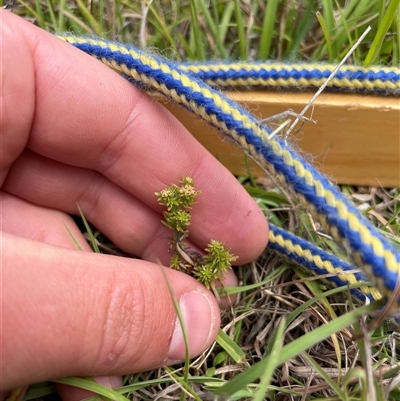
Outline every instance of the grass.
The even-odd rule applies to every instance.
[[[112,2],[104,0],[91,1],[77,0],[21,0],[13,2],[15,11],[44,29],[59,32],[69,31],[81,34],[91,34],[144,47],[154,47],[167,56],[178,60],[224,59],[270,59],[329,61],[338,62],[369,24],[372,30],[365,43],[358,48],[353,58],[354,63],[380,63],[398,65],[400,58],[400,18],[397,0],[311,0],[230,1],[226,0],[179,0],[172,3],[166,0],[140,1],[116,0]]]
[[[57,381],[88,389],[107,399],[123,400],[160,399],[213,399],[217,393],[220,400],[291,400],[295,401],[328,399],[345,401],[400,400],[400,356],[398,327],[390,318],[368,335],[365,331],[362,313],[376,309],[376,305],[355,306],[347,288],[332,288],[319,278],[313,277],[291,263],[267,251],[256,262],[236,269],[242,286],[226,290],[239,295],[239,302],[231,308],[222,312],[221,330],[214,347],[189,363],[155,371],[125,375],[123,388],[111,390],[85,378],[67,378]],[[338,62],[369,24],[373,28],[364,43],[357,48],[351,59],[356,64],[398,65],[400,61],[400,9],[398,0],[331,0],[309,1],[295,0],[277,1],[179,0],[172,2],[165,0],[124,1],[52,0],[21,0],[13,4],[13,11],[48,31],[71,31],[80,34],[91,34],[155,49],[164,55],[176,60],[231,59],[273,59]],[[321,247],[345,258],[343,249],[326,235],[318,231],[319,227],[305,211],[292,204],[290,195],[266,178],[255,178],[250,175],[237,178],[259,204],[271,223],[287,228]],[[389,189],[342,186],[342,190],[395,245],[400,248],[400,189]],[[24,400],[36,399],[51,394],[55,389],[53,383],[41,383],[30,387]],[[100,233],[90,236],[90,226],[86,225],[91,241],[101,248],[112,247],[103,241]],[[353,341],[350,327],[364,335],[361,340]]]

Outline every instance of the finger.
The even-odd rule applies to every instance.
[[[216,336],[220,322],[218,306],[213,295],[193,279],[181,273],[146,262],[55,247],[2,233],[2,281],[13,285],[3,286],[2,306],[2,355],[1,362],[3,390],[56,377],[71,376],[117,375],[152,369],[184,358],[185,350],[183,339],[166,281],[170,283],[180,307],[188,333],[190,356],[197,355],[208,347]]]
[[[131,195],[96,172],[62,164],[45,158],[29,151],[24,151],[12,167],[3,188],[17,197],[23,197],[32,204],[40,205],[48,208],[61,210],[71,214],[77,214],[79,205],[86,219],[91,222],[114,243],[122,250],[152,262],[160,261],[165,265],[169,264],[168,244],[172,234],[161,222],[162,216],[148,207]],[[27,209],[23,216],[26,220],[26,224],[18,218],[19,224],[10,216],[9,220],[10,232],[32,239],[28,234],[24,236],[23,231],[33,229],[51,230],[54,235],[56,231],[67,234],[65,228],[58,225],[51,228],[44,223],[38,225],[39,214],[29,216]],[[39,237],[33,238],[40,240],[40,232]]]
[[[84,251],[91,251],[90,247],[72,218],[66,214],[62,212],[41,207],[4,192],[0,190],[1,226],[1,231],[16,235],[25,238],[35,240],[49,244],[76,250],[78,245]]]
[[[45,32],[40,30],[8,13],[3,12],[3,19],[11,27],[3,33],[3,53],[11,53],[16,46],[24,55],[22,59],[6,57],[2,69],[18,71],[11,78],[17,80],[25,71],[25,65],[33,66],[34,73],[25,74],[27,78],[36,80],[26,85],[25,92],[14,93],[12,84],[6,87],[5,98],[12,95],[22,102],[26,98],[35,98],[35,109],[29,125],[30,130],[16,133],[35,152],[68,164],[96,170],[155,210],[161,211],[153,193],[179,181],[184,174],[193,177],[196,185],[202,192],[193,213],[193,224],[192,237],[196,243],[206,243],[212,238],[222,241],[239,254],[257,256],[264,248],[267,238],[267,225],[260,209],[229,172],[216,161],[164,108],[97,61]],[[21,117],[16,115],[18,108],[6,108],[6,121]],[[3,135],[9,136],[9,131],[3,129]]]
[[[18,197],[23,197],[32,203],[54,209],[58,209],[70,214],[77,214],[79,206],[83,212],[85,218],[93,224],[120,248],[129,253],[154,261],[166,254],[168,246],[168,239],[172,235],[161,222],[162,216],[144,204],[126,191],[116,185],[97,172],[64,164],[45,158],[30,151],[24,151],[13,165],[2,188]],[[164,249],[164,253],[156,250]]]
[[[60,246],[71,249],[76,249],[77,244],[81,250],[92,251],[73,220],[67,214],[57,211],[40,207],[0,191],[1,225],[2,231],[49,244]],[[93,393],[73,387],[62,385],[57,385],[58,393],[64,401],[78,401],[93,395]],[[93,377],[95,381],[110,388],[116,388],[122,386],[122,380],[121,376],[102,376],[98,377]]]
[[[16,33],[12,24],[20,19],[8,12],[0,9],[0,36],[2,40],[1,45],[1,62],[2,68],[0,69],[1,89],[0,108],[1,106],[0,125],[0,130],[2,134],[2,156],[0,160],[0,183],[2,184],[12,163],[18,156],[26,145],[34,116],[35,108],[35,70],[33,60],[21,35],[18,39],[12,36]],[[17,69],[13,67],[18,63],[22,63],[21,67]],[[21,68],[24,69],[22,76],[21,74]]]

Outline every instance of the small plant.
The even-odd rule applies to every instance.
[[[170,228],[173,234],[169,249],[171,256],[170,267],[191,275],[206,286],[208,288],[215,288],[215,281],[222,279],[224,274],[231,266],[231,262],[235,261],[237,257],[231,254],[229,249],[226,249],[222,243],[215,240],[211,240],[203,255],[187,246],[184,240],[188,237],[189,233],[188,229],[191,217],[190,212],[192,205],[196,204],[195,199],[201,192],[195,189],[193,179],[189,177],[184,177],[179,183],[179,185],[174,184],[160,192],[155,193],[158,198],[158,202],[167,208],[164,214],[163,224]]]

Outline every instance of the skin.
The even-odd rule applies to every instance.
[[[202,191],[193,210],[190,242],[199,249],[204,249],[211,238],[221,241],[237,255],[240,265],[253,260],[261,253],[267,243],[268,227],[262,212],[230,173],[211,156],[162,106],[94,59],[7,11],[0,11],[1,44],[1,194],[1,281],[2,301],[0,384],[3,396],[14,388],[57,377],[70,376],[100,376],[97,380],[111,387],[119,386],[121,374],[151,369],[183,359],[185,352],[181,333],[166,282],[168,280],[184,314],[189,337],[191,357],[197,355],[211,345],[217,334],[220,322],[219,307],[213,295],[191,277],[160,265],[168,260],[168,229],[161,224],[162,210],[154,194],[185,176],[194,177],[196,187]],[[93,254],[69,214],[77,214],[77,202],[87,218],[120,248],[144,260]],[[80,399],[84,394],[61,386],[60,393],[64,399]],[[77,250],[65,227],[78,241],[84,251]]]

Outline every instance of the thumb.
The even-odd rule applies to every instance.
[[[213,295],[194,279],[181,273],[144,261],[89,253],[61,248],[2,233],[2,331],[1,335],[2,351],[1,366],[3,391],[22,385],[63,376],[110,375],[124,374],[156,368],[184,358],[185,354],[184,340],[168,287],[168,280],[178,302],[188,334],[190,354],[191,358],[209,347],[217,334],[220,321],[218,305]]]

